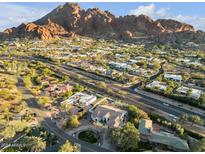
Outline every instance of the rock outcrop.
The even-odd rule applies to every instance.
[[[194,31],[194,27],[191,25],[180,22],[174,20],[168,19],[160,19],[156,21],[156,23],[161,25],[166,31],[167,32],[177,32],[190,31]]]
[[[49,20],[48,19],[48,23],[45,25],[37,25],[34,23],[22,24],[16,28],[15,27],[8,29],[5,30],[2,35],[3,39],[16,37],[21,38],[34,38],[36,37],[43,40],[48,40],[55,37],[61,37],[59,36],[65,37],[63,36],[68,36],[71,34],[64,29],[64,28],[59,25],[54,23]]]
[[[136,16],[134,15],[129,15],[122,17],[116,17],[108,11],[102,11],[98,8],[94,8],[86,10],[81,9],[77,3],[67,3],[58,7],[49,13],[45,16],[38,20],[27,24],[22,24],[15,28],[6,29],[2,34],[2,38],[7,39],[5,38],[17,37],[21,38],[25,37],[32,38],[37,37],[44,40],[48,40],[55,37],[67,37],[74,36],[75,34],[87,36],[98,37],[103,37],[119,39],[125,39],[125,40],[134,38],[137,32],[143,33],[145,35],[151,35],[158,36],[159,41],[162,42],[169,40],[169,39],[173,41],[178,39],[185,35],[189,37],[195,38],[198,33],[194,30],[193,26],[173,20],[167,19],[160,19],[156,21],[152,20],[150,17],[143,15]]]

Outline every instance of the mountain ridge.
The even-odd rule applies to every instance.
[[[114,39],[120,39],[129,40],[137,36],[136,33],[139,32],[145,35],[150,36],[155,35],[160,42],[164,42],[172,40],[177,40],[178,35],[187,34],[188,38],[187,39],[191,37],[191,40],[196,37],[199,33],[203,39],[204,32],[200,33],[194,29],[192,25],[184,23],[170,19],[159,19],[155,21],[149,17],[145,15],[141,15],[137,16],[133,15],[129,15],[117,17],[108,11],[103,11],[97,8],[87,9],[88,10],[81,9],[77,3],[67,3],[59,6],[43,17],[35,21],[26,24],[22,24],[17,27],[9,28],[4,31],[1,35],[2,39],[6,39],[15,37],[22,38],[26,37],[31,38],[39,38],[43,40],[48,40],[57,37],[70,37],[76,35],[74,34],[92,37],[104,37]]]

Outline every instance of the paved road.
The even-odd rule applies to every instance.
[[[96,145],[90,144],[88,143],[75,138],[69,135],[63,130],[56,126],[56,124],[51,120],[50,116],[49,111],[42,109],[37,103],[35,99],[31,94],[30,91],[25,88],[21,79],[20,78],[17,86],[20,89],[24,96],[24,98],[29,107],[33,112],[37,114],[37,116],[39,123],[49,131],[55,134],[58,138],[60,143],[63,144],[66,140],[70,140],[81,145],[81,151],[88,152],[108,152],[109,150],[102,148]]]
[[[58,69],[59,73],[62,72],[66,72],[70,75],[76,76],[78,73],[78,75],[82,75],[81,78],[87,80],[92,80],[96,81],[100,80],[106,82],[109,87],[110,88],[117,92],[118,91],[125,91],[128,93],[123,96],[127,98],[132,98],[135,102],[139,101],[144,103],[150,106],[168,113],[171,114],[178,116],[179,116],[185,113],[190,114],[197,115],[204,119],[205,121],[205,117],[204,113],[205,111],[199,109],[192,106],[188,106],[193,109],[189,110],[182,107],[176,106],[174,105],[166,106],[162,103],[167,103],[165,102],[157,99],[151,96],[145,95],[140,94],[135,92],[134,89],[129,88],[120,86],[120,85],[113,81],[110,81],[110,80],[106,78],[98,77],[97,75],[90,73],[74,68],[73,68],[70,66],[60,65],[61,68]],[[54,64],[50,63],[48,65],[55,66]]]
[[[2,151],[7,148],[11,146],[11,145],[19,140],[27,134],[24,132],[21,133],[18,133],[15,137],[7,140],[3,142],[0,142],[0,151]]]
[[[205,111],[202,111],[204,110],[198,108],[194,108],[194,107],[187,104],[182,103],[178,101],[168,98],[164,96],[160,96],[160,95],[145,91],[139,88],[137,88],[133,90],[138,94],[143,96],[146,97],[146,96],[150,98],[150,97],[163,103],[167,103],[166,104],[165,106],[169,106],[174,108],[174,107],[178,106],[179,107],[183,107],[181,108],[183,112],[189,112],[190,114],[194,114],[193,111],[198,113],[198,115],[203,116],[205,112]]]
[[[126,103],[138,106],[138,107],[151,114],[157,114],[164,117],[169,119],[170,120],[171,120],[169,115],[169,118],[167,113],[180,117],[178,116],[180,116],[185,113],[190,114],[198,115],[204,119],[204,115],[198,112],[199,111],[198,107],[195,113],[192,106],[192,110],[188,109],[186,109],[173,105],[166,106],[163,104],[164,102],[158,99],[154,98],[144,95],[137,95],[137,93],[131,89],[123,87],[118,86],[112,84],[108,87],[113,89],[112,90],[117,92],[121,90],[121,91],[126,90],[126,94],[122,95],[112,95],[108,94],[108,96],[114,97],[119,99],[123,99]],[[58,73],[61,74],[66,74],[70,76],[70,78],[74,79],[78,82],[86,86],[94,88],[96,92],[105,95],[105,92],[101,90],[94,84],[87,83],[87,82],[83,80],[92,80],[92,78],[88,78],[83,75],[79,77],[81,77],[80,79],[76,79],[76,75],[78,74],[79,75],[80,73],[75,74],[75,71],[69,69],[65,66],[62,68],[58,68]],[[205,127],[200,126],[196,125],[191,125],[187,123],[182,124],[184,127],[191,131],[198,132],[202,134],[205,134]],[[55,65],[51,64],[49,64],[53,66]],[[203,112],[203,111],[204,110],[200,111]]]
[[[150,96],[140,95],[138,94],[130,88],[126,88],[121,86],[117,83],[113,81],[111,81],[107,78],[103,78],[102,76],[98,76],[95,74],[84,71],[80,69],[74,68],[70,66],[62,65],[57,65],[51,62],[45,60],[33,58],[31,59],[41,61],[46,63],[53,68],[55,68],[54,71],[55,71],[60,74],[65,74],[69,75],[72,79],[74,79],[82,84],[83,84],[90,87],[95,88],[96,92],[103,94],[105,94],[104,91],[97,89],[97,88],[96,84],[90,84],[83,81],[88,80],[96,82],[99,82],[99,80],[104,81],[112,90],[117,92],[120,91],[124,91],[127,93],[122,96],[119,96],[118,94],[117,98],[123,99],[126,103],[135,105],[149,113],[153,113],[157,114],[161,116],[166,116],[167,113],[170,114],[174,115],[179,117],[180,116],[185,113],[188,114],[198,115],[202,118],[205,119],[205,114],[200,114],[204,112],[202,109],[200,113],[198,112],[198,108],[195,112],[195,109],[193,106],[191,111],[178,106],[172,105],[166,106],[163,104],[164,102],[154,98]],[[75,78],[79,75],[80,79]],[[201,130],[202,133],[205,130]],[[27,60],[29,59],[28,57]],[[26,59],[21,59],[24,60]]]
[[[122,96],[123,95],[110,95],[108,92],[108,96],[109,96],[124,100],[124,102],[128,103],[129,104],[135,105],[147,112],[151,114],[163,116],[167,119],[168,113],[179,117],[180,116],[185,113],[189,114],[193,114],[201,116],[204,120],[204,115],[199,114],[199,112],[195,112],[192,110],[188,110],[177,106],[171,105],[167,106],[163,105],[164,102],[154,98],[143,95],[137,95],[137,93],[131,89],[117,86],[117,89],[115,85],[111,84],[109,87],[110,88],[114,91],[119,92],[120,90],[122,91],[126,89],[126,91],[127,93]],[[201,135],[205,134],[205,127],[200,126],[196,125],[184,124],[181,123],[181,126],[182,125],[188,130],[200,133]],[[96,92],[101,94],[105,96],[105,92],[101,90],[100,91],[96,85],[97,84],[91,84],[83,81],[86,79],[85,76],[80,76],[85,78],[76,81],[86,86],[94,88]],[[66,69],[59,69],[62,70],[57,73],[62,73],[62,72],[69,75],[71,77],[72,74],[73,76],[73,69],[71,73],[70,70]],[[75,74],[73,79],[77,76]],[[86,80],[91,80],[90,78]],[[169,120],[171,120],[170,118],[169,116]],[[199,110],[198,108],[197,111]]]

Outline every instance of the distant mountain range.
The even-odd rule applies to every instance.
[[[79,35],[92,37],[103,38],[118,39],[131,40],[139,36],[154,36],[158,42],[164,43],[169,41],[173,42],[190,41],[198,43],[205,42],[205,32],[201,31],[196,31],[192,25],[169,19],[161,19],[154,21],[150,17],[143,15],[136,16],[134,15],[129,15],[121,17],[116,17],[111,13],[107,11],[103,11],[97,8],[88,9],[88,10],[81,9],[77,3],[66,3],[63,5],[59,6],[49,13],[40,19],[36,21],[25,24],[22,24],[17,27],[9,28],[2,33],[0,35],[3,40],[10,38],[39,38],[43,40],[48,40],[57,37],[71,37]]]

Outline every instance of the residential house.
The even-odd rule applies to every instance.
[[[199,66],[203,66],[203,64],[197,61],[192,62],[186,63],[189,65]]]
[[[160,51],[160,55],[164,55],[168,54],[168,53],[164,51]]]
[[[164,74],[164,78],[176,81],[182,81],[182,76],[180,75],[168,74]]]
[[[60,103],[63,104],[65,103],[75,105],[82,107],[87,107],[93,103],[97,100],[97,97],[93,95],[85,94],[87,93],[83,93],[77,92],[79,93],[76,93],[68,99]]]
[[[43,77],[41,80],[41,84],[44,85],[54,84],[58,82],[57,81],[55,78],[49,77]]]
[[[147,60],[147,58],[142,56],[139,56],[134,58],[137,60]]]
[[[13,120],[22,120],[22,115],[20,114],[14,114],[12,117]]]
[[[160,144],[168,146],[171,149],[175,151],[189,151],[189,147],[187,143],[187,141],[183,140],[177,136],[168,132],[158,129],[154,129],[153,124],[151,120],[141,119],[139,125],[139,129],[141,136],[142,141],[147,142],[153,143],[156,144]]]
[[[157,72],[150,69],[146,69],[140,68],[138,69],[134,69],[131,71],[130,72],[131,74],[139,76],[150,77],[153,75],[155,74],[153,73]]]
[[[176,59],[176,61],[181,62],[187,63],[190,62],[190,59],[183,58],[180,58]]]
[[[132,70],[132,66],[125,63],[111,62],[110,65],[111,67],[119,71],[127,71]]]
[[[197,99],[196,100],[200,98],[202,91],[197,89],[187,87],[183,86],[182,86],[178,88],[177,87],[176,92],[182,94],[182,95],[186,95],[186,97],[189,91],[190,91],[190,95],[193,99]]]
[[[158,89],[163,91],[166,90],[167,86],[168,85],[164,82],[154,81],[145,86],[148,88],[158,88]]]
[[[125,58],[127,56],[124,54],[115,54],[115,57],[118,58]]]
[[[70,91],[74,88],[69,84],[65,84],[61,85],[52,84],[54,85],[51,85],[45,89],[45,92],[51,96],[53,97],[57,97],[58,95],[65,94],[65,93]]]
[[[91,116],[92,120],[97,123],[99,124],[103,124],[109,127],[110,128],[119,128],[123,126],[126,119],[127,113],[128,112],[117,108],[111,107],[113,106],[104,105],[100,105],[98,106],[97,106],[95,110],[93,112]]]
[[[76,46],[72,47],[71,51],[80,51],[82,48],[79,46]]]
[[[131,65],[134,64],[138,63],[138,60],[133,59],[129,59],[129,61],[127,63]]]
[[[49,93],[54,91],[57,87],[57,85],[55,84],[53,84],[51,85],[44,90],[48,93]]]
[[[199,45],[193,42],[189,42],[185,44],[189,47],[198,47]]]
[[[115,70],[107,70],[106,73],[106,75],[111,77],[114,78],[118,77],[119,76],[123,75],[123,72],[122,72]]]

